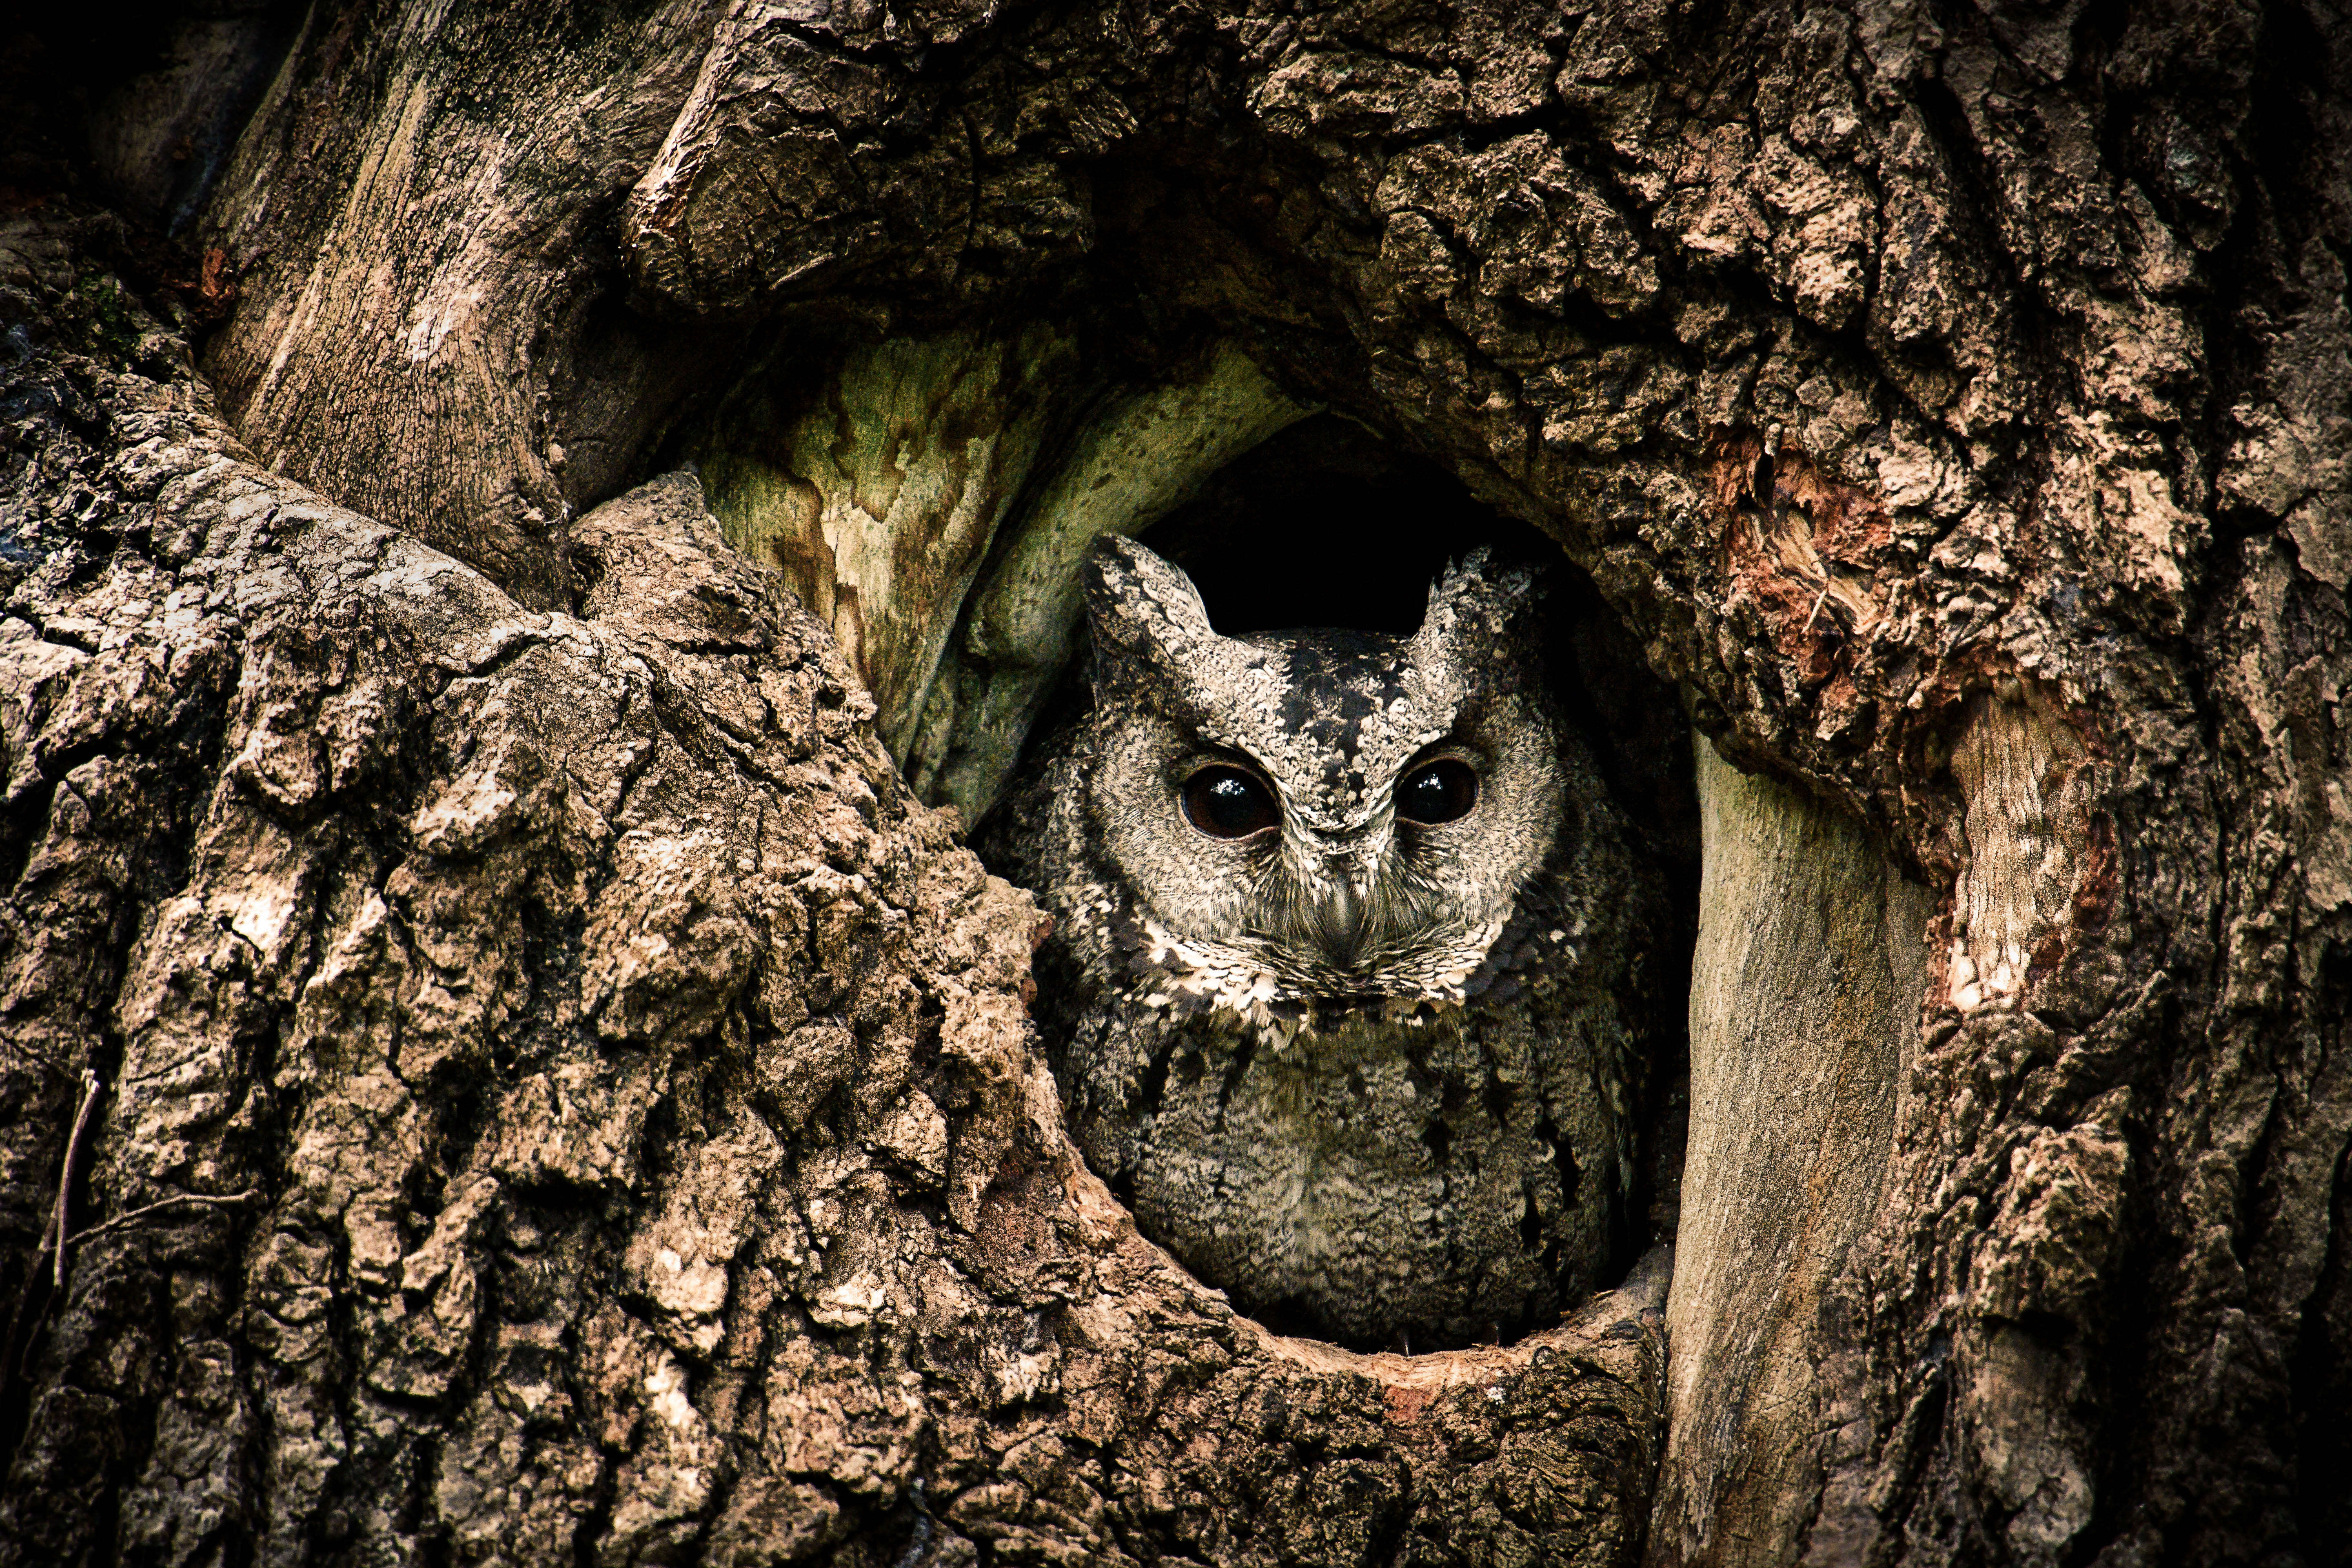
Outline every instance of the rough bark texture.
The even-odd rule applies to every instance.
[[[1150,1247],[1069,1146],[1022,1008],[1035,909],[952,843],[952,818],[912,801],[872,729],[873,708],[818,621],[721,543],[690,476],[663,478],[588,514],[572,530],[577,613],[526,611],[475,571],[255,466],[152,329],[138,373],[49,347],[17,366],[5,679],[10,810],[5,1221],[12,1237],[11,1458],[0,1548],[8,1562],[972,1561],[1619,1561],[1638,1542],[1658,1423],[1663,1269],[1526,1342],[1444,1357],[1362,1357],[1267,1336]],[[42,1236],[53,1212],[68,1224],[62,1289]]]
[[[1020,935],[863,731],[749,706],[761,672],[829,665],[815,625],[699,547],[697,509],[570,519],[655,471],[665,444],[724,456],[729,392],[814,405],[887,333],[1012,342],[1035,322],[1078,345],[1068,398],[989,414],[1037,420],[1029,495],[1046,493],[1111,403],[1230,341],[1301,404],[1328,404],[1455,472],[1479,496],[1549,531],[1682,685],[1722,752],[1856,820],[1932,889],[1919,1028],[1887,1138],[1838,1175],[1878,1196],[1806,1339],[1792,1420],[1828,1435],[1770,1508],[1768,1542],[1659,1523],[1655,1560],[2076,1563],[2329,1562],[2352,1537],[2352,60],[2339,16],[2297,0],[2147,5],[936,5],[549,12],[384,5],[312,16],[192,232],[244,298],[203,351],[229,421],[270,468],[482,569],[433,558],[240,465],[199,397],[93,278],[18,308],[11,513],[7,1281],[30,1285],[8,1524],[20,1552],[360,1559],[359,1538],[482,1528],[478,1550],[529,1552],[529,1497],[584,1497],[590,1552],[719,1556],[731,1510],[773,1510],[760,1548],[1384,1560],[1438,1540],[1466,1556],[1553,1524],[1622,1560],[1656,1453],[1654,1326],[1494,1384],[1561,1404],[1561,1423],[1265,1344],[1136,1249],[1067,1159],[1019,1035]],[[490,1324],[626,1321],[558,1336],[566,1438],[516,1437],[509,1470],[454,1461],[507,1352]],[[929,584],[898,647],[948,665],[1038,524],[1017,498]],[[593,1123],[645,1120],[604,1164],[593,1139],[551,1141],[547,1166],[612,1170],[536,1189],[496,1153],[561,1110],[508,1100],[580,1055]],[[818,933],[830,895],[723,858],[764,834],[835,868],[905,846],[853,904],[889,934],[869,960]],[[1746,1379],[1674,1384],[1668,1500],[1706,1489]],[[260,1194],[240,1206],[163,1211],[78,1244],[65,1290],[43,1296],[39,1250],[64,1165],[76,1227],[175,1192]],[[873,989],[871,1026],[844,1023],[861,1057],[766,1012],[827,976]],[[268,1467],[331,1426],[366,1502],[302,1512],[301,1468]],[[988,1029],[1003,1078],[962,1089],[949,982],[1004,1003]],[[990,1233],[960,1181],[1012,1192],[1007,1247],[1054,1283],[1003,1284],[967,1248]],[[698,840],[716,926],[656,893],[652,845]],[[829,1112],[810,1093],[761,1109],[758,1064],[850,1059]],[[809,1430],[865,1435],[769,1463],[763,1402],[819,1394]],[[772,1173],[699,1209],[696,1171],[778,1138]],[[947,1337],[934,1370],[920,1307],[973,1291],[1004,1315]],[[445,1504],[446,1473],[555,1477],[541,1453],[594,1455],[604,1479],[504,1481]],[[677,759],[677,794],[647,793],[606,731]],[[891,1296],[910,1315],[827,1325],[835,1286]],[[817,543],[857,465],[791,475],[814,489]],[[730,632],[660,584],[730,584]],[[512,821],[436,848],[427,808]],[[275,1356],[333,1394],[278,1415]],[[795,1276],[780,1251],[833,1222],[841,1240]],[[80,1165],[67,1156],[90,1066],[102,1082]],[[867,662],[877,689],[937,689],[932,672]],[[883,1135],[919,1092],[939,1140]],[[1032,1163],[980,1170],[954,1151],[1028,1145]],[[866,1207],[810,1209],[832,1169]]]
[[[714,0],[617,7],[311,7],[205,210],[201,226],[239,276],[244,297],[233,329],[214,341],[205,368],[240,432],[262,462],[485,567],[524,605],[553,608],[570,589],[564,530],[574,510],[644,475],[645,409],[706,369],[711,355],[688,333],[656,332],[619,305],[607,226],[677,113],[720,7]]]

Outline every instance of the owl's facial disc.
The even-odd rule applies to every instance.
[[[1328,670],[1344,689],[1392,689],[1381,721],[1339,736],[1276,721],[1246,727],[1202,714],[1198,699],[1133,708],[1104,733],[1089,793],[1105,845],[1151,921],[1207,968],[1264,977],[1276,994],[1328,1001],[1349,997],[1446,997],[1483,960],[1523,885],[1548,856],[1561,817],[1549,714],[1518,700],[1448,701],[1398,669],[1402,652],[1393,647],[1332,660]],[[1241,672],[1266,667],[1282,638],[1226,644]]]
[[[1182,574],[1129,542],[1097,556],[1095,770],[1087,782],[1089,808],[1106,849],[1175,967],[1215,977],[1218,994],[1319,999],[1458,996],[1559,837],[1565,815],[1552,706],[1527,672],[1530,580],[1454,573],[1433,591],[1429,620],[1413,638],[1328,630],[1227,638],[1210,631]]]

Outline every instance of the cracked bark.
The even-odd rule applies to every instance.
[[[1101,8],[457,13],[221,11],[203,79],[247,83],[216,180],[158,173],[154,117],[203,129],[205,95],[31,81],[10,113],[9,315],[0,958],[0,1308],[10,1308],[0,1550],[21,1561],[1405,1561],[2334,1562],[2352,1533],[2352,813],[2340,695],[2352,659],[2347,47],[2330,12],[2189,1],[2158,7]],[[1034,915],[900,780],[977,806],[1061,635],[1024,577],[1079,531],[1139,525],[1220,458],[1213,433],[1319,405],[1361,421],[1558,541],[1685,700],[1713,758],[1684,1253],[1535,1343],[1406,1361],[1273,1340],[1169,1266],[1070,1154],[1022,1011]],[[1196,439],[1119,443],[1240,353],[1271,390]],[[993,381],[874,392],[876,355],[994,365]],[[1130,450],[1131,496],[1072,505],[1087,455]],[[727,549],[680,458],[701,460],[726,529],[782,576]],[[40,1251],[68,1166],[65,1289]],[[68,1150],[86,1069],[103,1085],[78,1163]],[[141,237],[185,208],[184,255]]]

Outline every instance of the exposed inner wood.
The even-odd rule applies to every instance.
[[[1895,871],[1861,826],[1768,778],[1738,773],[1703,738],[1696,742],[1705,859],[1690,1007],[1691,1102],[1675,1275],[1666,1308],[1670,1343],[1667,1444],[1648,1550],[1652,1563],[1769,1564],[1790,1562],[1817,1504],[1831,1432],[1816,1388],[1824,1300],[1842,1277],[1848,1251],[1875,1212],[1888,1158],[1903,1069],[1915,1049],[1934,893]]]
[[[1955,885],[1947,970],[1949,1001],[1962,1011],[2017,1005],[2032,975],[2053,969],[2066,943],[2091,843],[2086,806],[2092,782],[2083,744],[2073,731],[2010,678],[1971,701],[1948,763],[1966,802],[1962,824],[1967,853]]]
[[[1002,335],[968,329],[932,338],[897,338],[849,347],[816,385],[752,380],[697,446],[707,489],[730,542],[754,560],[776,568],[806,605],[826,621],[877,702],[877,727],[903,766],[916,720],[963,600],[1071,401],[1085,399],[1090,385],[1067,338],[1041,323]]]
[[[1077,567],[1091,541],[1106,532],[1134,533],[1167,513],[1225,463],[1307,413],[1234,344],[1219,342],[1158,385],[1110,385],[1068,336],[1037,322],[1008,333],[899,338],[850,347],[825,372],[813,397],[804,380],[753,377],[698,442],[705,481],[730,543],[770,566],[829,625],[873,693],[885,742],[917,793],[978,818],[993,801],[1045,694],[1068,660],[1079,609]]]

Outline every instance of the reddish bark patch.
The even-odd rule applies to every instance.
[[[2074,930],[2087,933],[2103,928],[2112,913],[2119,889],[2119,862],[2113,819],[2103,812],[2091,815],[2086,826],[2086,845],[2083,874],[2073,897]],[[2095,759],[2101,753],[2085,741]]]
[[[1891,534],[1883,502],[1874,490],[1837,481],[1803,452],[1750,428],[1719,427],[1710,450],[1709,489],[1724,522],[1724,569],[1731,600],[1753,603],[1775,647],[1795,668],[1801,685],[1821,688],[1825,718],[1851,710],[1860,697],[1850,675],[1861,635],[1885,616],[1875,574]]]
[[[1017,1148],[1006,1154],[980,1201],[974,1236],[981,1253],[987,1261],[1001,1267],[1034,1260],[1045,1243],[1046,1214],[1055,1205],[1056,1184],[1041,1181],[1036,1163]]]
[[[1383,1389],[1383,1395],[1390,1422],[1398,1425],[1410,1425],[1417,1421],[1435,1396],[1435,1389],[1390,1385]]]

